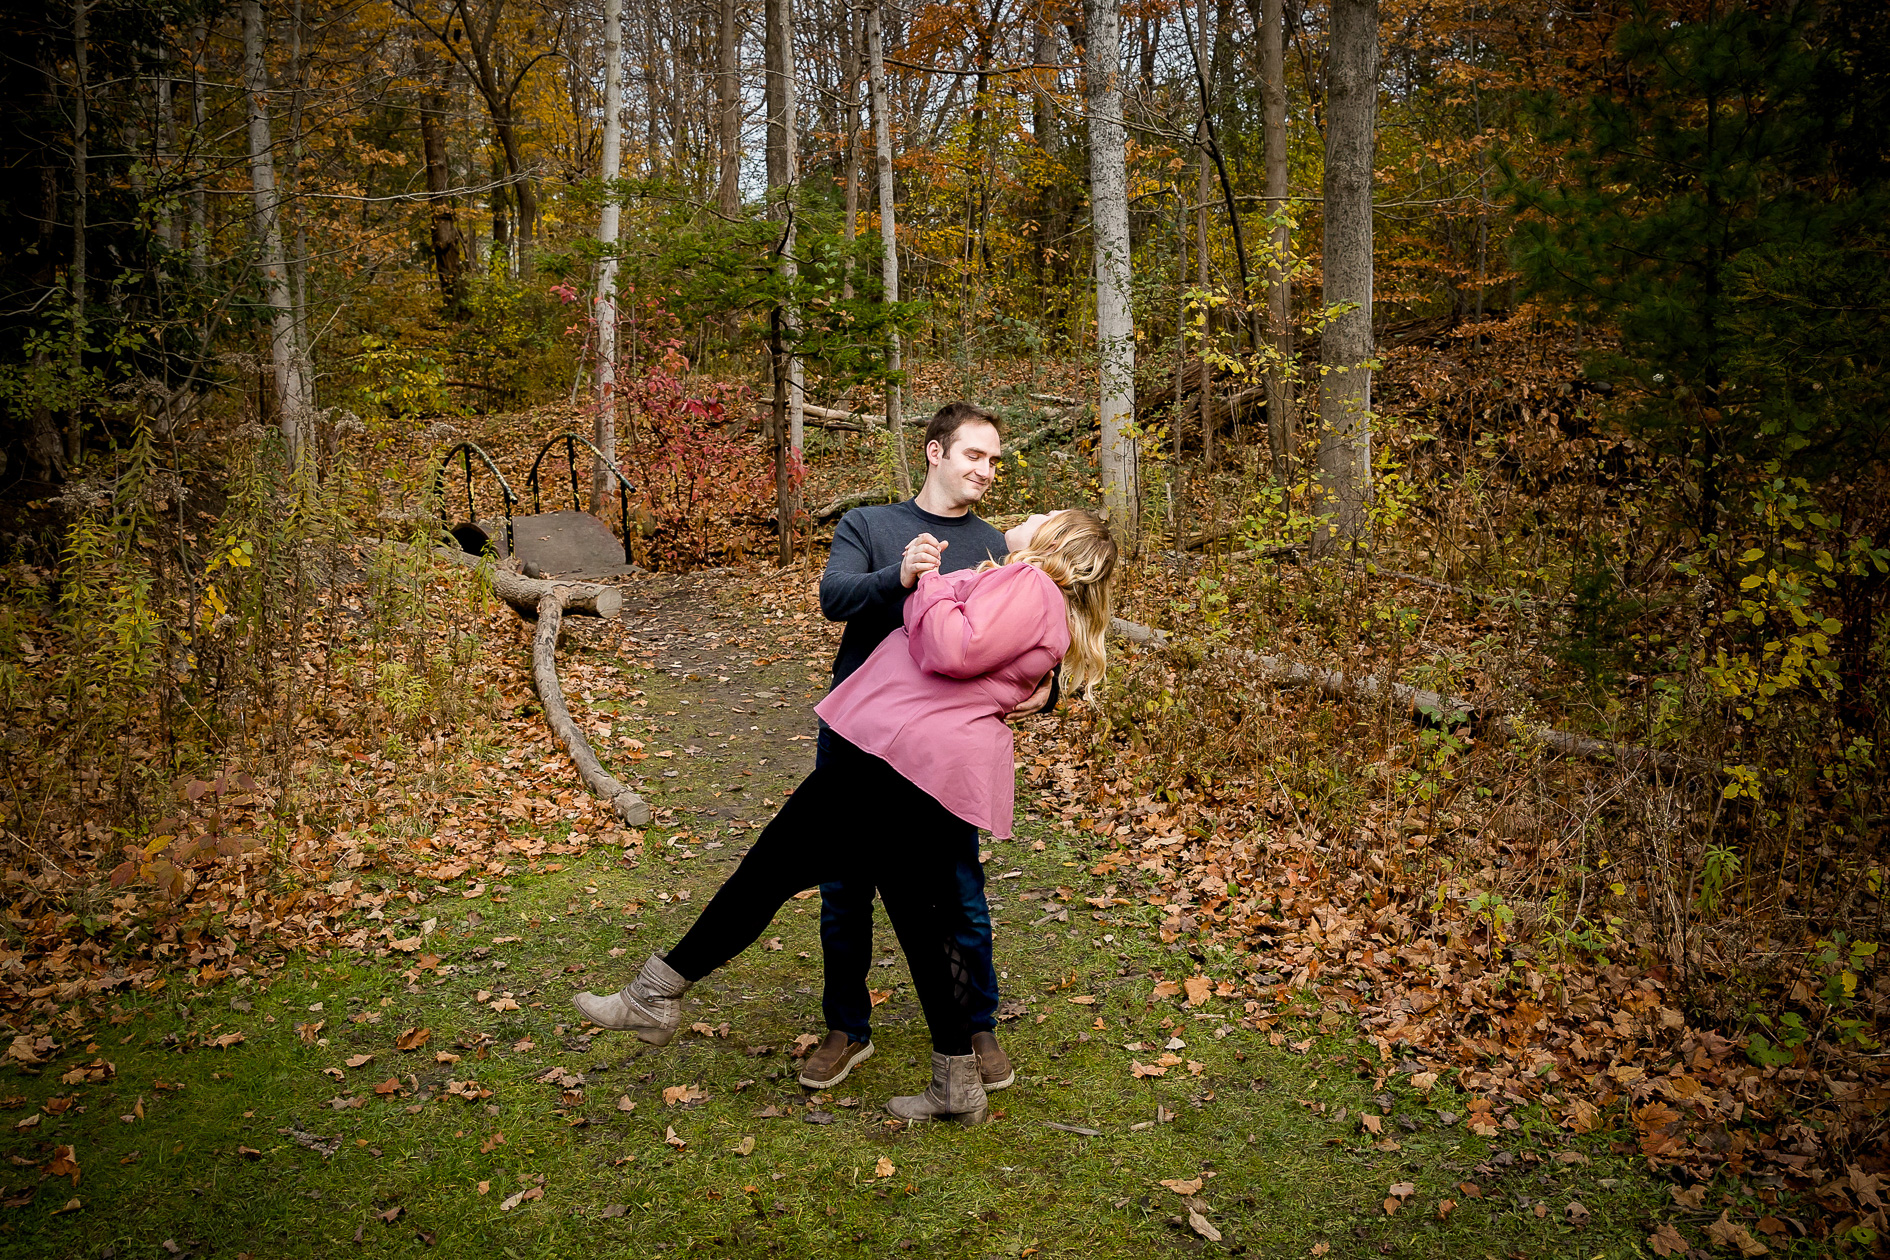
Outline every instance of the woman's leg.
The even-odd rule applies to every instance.
[[[782,905],[796,892],[837,877],[849,867],[856,845],[854,839],[868,815],[856,785],[844,782],[846,776],[834,767],[818,767],[793,793],[679,943],[663,957],[670,967],[693,983],[739,954],[762,935]]]

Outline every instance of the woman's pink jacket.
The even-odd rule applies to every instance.
[[[884,640],[864,664],[815,707],[819,716],[848,741],[885,761],[959,817],[1003,839],[1011,837],[1015,788],[1013,735],[1003,716],[1029,697],[1067,651],[1070,640],[1064,595],[1048,575],[1028,564],[1018,563],[987,570],[924,574],[904,604],[904,626]]]

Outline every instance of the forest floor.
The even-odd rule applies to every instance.
[[[685,928],[812,760],[814,718],[835,636],[814,605],[811,568],[780,575],[726,573],[631,578],[621,625],[568,624],[565,688],[617,774],[637,775],[657,817],[641,835],[612,834],[569,803],[575,777],[543,758],[553,795],[489,822],[530,860],[489,877],[463,864],[403,884],[362,871],[353,883],[362,946],[293,954],[280,970],[217,980],[214,969],[121,993],[107,1014],[22,1057],[1,1080],[0,1256],[412,1254],[748,1254],[1102,1257],[1192,1252],[1279,1256],[1639,1256],[1672,1219],[1704,1224],[1723,1206],[1650,1174],[1598,1133],[1570,1134],[1547,1109],[1520,1101],[1492,1137],[1470,1131],[1467,1100],[1374,1051],[1345,1006],[1281,987],[1274,1010],[1183,984],[1214,945],[1164,931],[1165,908],[1116,895],[1104,837],[1071,829],[1030,783],[1020,783],[1018,836],[989,846],[987,870],[1005,1004],[999,1035],[1020,1071],[986,1127],[901,1129],[882,1109],[887,1096],[919,1087],[928,1043],[906,971],[881,922],[874,1057],[831,1093],[811,1094],[794,1083],[807,1035],[821,1033],[818,899],[790,902],[767,939],[688,995],[688,1030],[666,1049],[581,1029],[568,999],[578,988],[612,989]],[[503,774],[530,751],[473,743],[450,752],[468,773]],[[1074,736],[1078,726],[1055,714],[1030,723],[1040,747]],[[505,649],[523,672],[527,630]]]

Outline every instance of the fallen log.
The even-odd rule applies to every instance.
[[[827,520],[859,506],[892,502],[895,496],[889,491],[881,489],[857,492],[839,496],[812,511],[811,515],[817,520]]]
[[[567,592],[564,611],[604,619],[616,619],[622,607],[622,593],[617,587],[585,583],[566,583],[526,577],[510,569],[487,563],[486,573],[494,593],[528,620],[537,618],[540,602],[553,588],[561,588]],[[431,552],[435,557],[477,569],[486,561],[465,551],[441,547]],[[402,548],[408,545],[388,540],[368,540],[385,542]]]
[[[614,620],[621,613],[623,597],[618,587],[528,578],[463,551],[441,547],[430,551],[437,558],[485,570],[494,592],[525,618],[539,622],[533,644],[533,679],[550,727],[564,745],[587,788],[604,800],[627,826],[647,826],[651,816],[649,805],[633,790],[605,772],[583,732],[570,715],[556,671],[556,645],[565,612]],[[369,539],[409,551],[423,550],[391,540]]]
[[[646,826],[652,817],[649,805],[634,791],[604,770],[580,727],[571,716],[565,702],[556,667],[556,646],[563,616],[574,588],[565,584],[544,583],[548,588],[534,610],[538,623],[533,643],[533,678],[550,727],[564,745],[586,786],[598,797],[606,802],[626,825],[637,827]]]
[[[1468,700],[1383,679],[1378,674],[1354,675],[1309,666],[1287,658],[1229,649],[1215,654],[1226,662],[1249,671],[1280,688],[1312,686],[1326,694],[1364,704],[1383,703],[1387,698],[1414,720],[1452,728],[1475,724],[1486,731],[1538,743],[1562,755],[1591,760],[1610,760],[1622,765],[1649,764],[1668,769],[1686,766],[1681,758],[1641,746],[1602,740],[1563,731],[1500,712],[1481,709]],[[1170,636],[1165,632],[1119,618],[1112,618],[1110,633],[1140,645],[1162,645]]]

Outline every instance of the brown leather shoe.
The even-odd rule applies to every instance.
[[[973,1053],[977,1059],[984,1089],[988,1092],[1006,1088],[1014,1084],[1016,1079],[1015,1069],[991,1032],[980,1031],[972,1034],[971,1043]]]
[[[854,1066],[872,1056],[874,1048],[871,1042],[852,1042],[844,1031],[832,1030],[808,1058],[798,1079],[802,1086],[815,1089],[825,1089],[836,1085],[845,1079]]]

